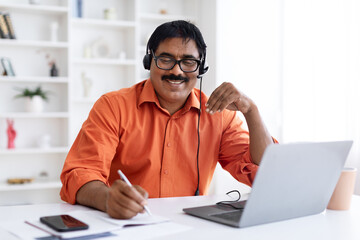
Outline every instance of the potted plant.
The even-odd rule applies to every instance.
[[[25,98],[25,108],[27,112],[42,112],[43,110],[43,102],[48,100],[48,96],[49,92],[42,89],[40,85],[34,89],[27,88],[27,87],[22,89],[18,89],[21,93],[15,96],[15,98]]]

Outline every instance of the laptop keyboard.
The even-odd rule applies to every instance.
[[[243,209],[239,210],[233,211],[231,211],[218,214],[214,214],[209,216],[214,217],[227,220],[234,221],[238,221],[240,218],[243,212]]]

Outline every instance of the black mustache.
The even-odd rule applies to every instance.
[[[164,75],[160,78],[163,80],[181,80],[187,82],[190,80],[186,77],[184,77],[180,75],[177,76],[173,74],[169,75]]]

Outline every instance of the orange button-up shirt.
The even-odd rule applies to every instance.
[[[198,183],[197,162],[197,150],[198,146],[197,127],[200,91],[196,89],[192,90],[183,108],[172,115],[165,109],[161,107],[151,82],[149,79],[129,88],[123,89],[105,94],[95,103],[68,154],[61,175],[61,180],[63,184],[60,194],[63,200],[73,204],[76,200],[76,194],[80,187],[86,183],[95,180],[99,180],[110,186],[118,177],[117,169],[121,169],[133,185],[140,185],[149,193],[149,197],[169,197],[194,195]],[[236,116],[236,112],[227,110],[211,115],[202,110],[200,120],[200,141],[199,160],[200,182],[199,189],[201,194],[206,194],[216,166],[217,161],[238,180],[250,186],[257,172],[257,165],[252,163],[249,148],[249,134],[242,126],[243,122]],[[202,92],[202,109],[204,109],[207,98]]]

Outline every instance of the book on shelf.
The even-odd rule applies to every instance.
[[[7,26],[6,22],[5,17],[1,11],[0,13],[0,37],[3,38],[7,39],[10,38],[9,32]]]
[[[73,0],[72,3],[72,16],[75,18],[81,18],[83,17],[83,13],[82,0]]]
[[[0,13],[0,36],[1,38],[10,39],[16,39],[15,34],[14,28],[13,27],[11,18],[9,13],[1,12]]]
[[[6,13],[2,15],[6,16],[5,17],[5,21],[8,28],[9,34],[11,39],[16,39],[15,33],[11,18],[9,13]]]

